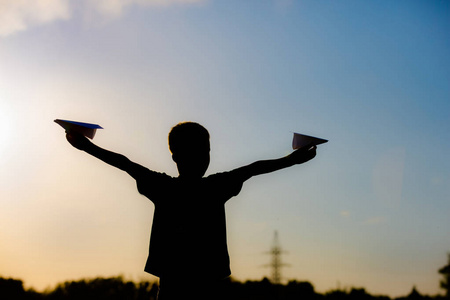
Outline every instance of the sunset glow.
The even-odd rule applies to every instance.
[[[274,232],[278,231],[280,244],[289,254],[282,257],[291,267],[283,269],[283,278],[310,281],[319,293],[340,287],[365,287],[369,293],[405,297],[414,285],[422,294],[440,294],[438,269],[445,264],[450,247],[450,138],[450,34],[450,3],[443,1],[281,1],[217,1],[213,0],[135,1],[72,1],[68,0],[36,1],[32,9],[27,1],[10,0],[0,5],[0,276],[22,279],[27,287],[42,290],[64,280],[123,274],[126,278],[156,280],[144,272],[154,205],[138,193],[133,178],[74,148],[66,141],[63,129],[52,120],[63,119],[99,124],[105,129],[98,130],[93,141],[100,146],[119,153],[155,171],[177,176],[177,170],[167,146],[167,135],[172,126],[187,119],[201,123],[211,134],[211,163],[206,175],[241,167],[257,160],[281,157],[291,152],[293,131],[330,140],[318,147],[316,159],[303,165],[249,179],[239,196],[226,203],[228,240],[233,278],[260,280],[271,272],[261,267],[270,261],[264,253],[271,247]]]

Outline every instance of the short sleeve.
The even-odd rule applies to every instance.
[[[218,199],[224,202],[228,201],[229,199],[239,194],[242,188],[243,182],[238,175],[236,177],[236,173],[232,171],[228,172],[218,173],[208,177],[214,187],[214,193]]]
[[[169,181],[173,178],[164,173],[160,173],[150,170],[144,167],[139,173],[136,179],[137,188],[140,194],[144,195],[150,200],[156,204],[162,197],[167,188]]]

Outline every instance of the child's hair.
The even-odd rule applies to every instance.
[[[194,122],[180,122],[172,128],[170,132],[168,137],[169,149],[171,152],[173,154],[179,151],[183,151],[183,146],[191,146],[193,145],[198,146],[203,143],[208,142],[209,144],[209,133],[206,128],[199,124]]]

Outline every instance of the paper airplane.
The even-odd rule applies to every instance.
[[[67,131],[65,132],[72,131],[73,131],[81,134],[91,139],[93,139],[95,135],[97,129],[103,129],[102,127],[96,124],[85,123],[66,120],[57,119],[53,121],[55,122],[61,126]]]
[[[313,146],[321,144],[328,142],[328,140],[323,139],[306,135],[301,134],[297,133],[294,133],[293,141],[292,146],[294,150],[308,145]]]

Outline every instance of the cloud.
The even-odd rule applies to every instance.
[[[2,0],[0,3],[0,36],[8,36],[27,29],[32,26],[48,23],[59,20],[66,20],[70,18],[69,0]]]
[[[190,4],[201,3],[207,0],[83,0],[22,0],[0,0],[0,36],[6,37],[28,29],[34,26],[45,24],[60,20],[66,20],[70,19],[75,10],[75,6],[79,6],[84,14],[89,14],[89,12],[94,11],[102,15],[115,18],[120,17],[127,7],[135,5],[144,7],[157,6],[169,6],[177,4]]]
[[[350,211],[344,210],[340,212],[340,214],[341,216],[346,218],[350,217]]]
[[[87,0],[90,6],[99,12],[109,16],[114,16],[116,17],[121,15],[126,7],[136,5],[147,7],[152,6],[168,6],[176,4],[189,4],[200,3],[205,0]]]

